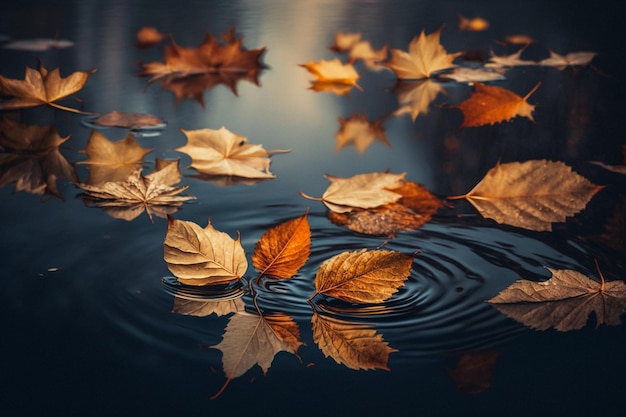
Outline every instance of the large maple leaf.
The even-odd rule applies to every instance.
[[[89,77],[96,69],[86,72],[77,71],[64,78],[60,77],[60,72],[58,68],[51,71],[46,70],[40,62],[38,68],[34,69],[27,67],[24,80],[12,79],[4,77],[0,75],[0,95],[5,95],[13,97],[0,102],[0,110],[5,110],[20,109],[44,105],[49,105],[56,108],[76,113],[81,113],[81,111],[76,109],[57,104],[56,101],[67,97],[81,90]]]
[[[612,326],[621,324],[620,316],[626,309],[626,286],[623,281],[617,281],[605,282],[601,275],[601,282],[595,281],[576,271],[570,270],[556,270],[547,268],[553,274],[549,280],[541,282],[525,280],[519,280],[515,282],[488,301],[503,313],[527,326],[540,330],[545,330],[552,327],[560,331],[566,331],[579,329],[585,326],[591,313],[594,312],[596,317],[596,328],[602,324]]]
[[[391,59],[384,64],[394,72],[399,79],[413,79],[428,78],[435,72],[449,68],[454,67],[453,60],[462,54],[460,52],[449,54],[440,43],[440,35],[443,27],[441,27],[427,36],[423,29],[419,36],[415,36],[410,43],[407,51],[396,49],[391,49]]]

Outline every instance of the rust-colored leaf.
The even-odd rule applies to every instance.
[[[79,181],[73,164],[64,157],[59,148],[69,137],[62,138],[53,126],[40,126],[21,124],[5,118],[0,118],[0,187],[10,184],[15,184],[15,192],[23,191],[36,194],[50,194],[62,199],[62,196],[57,187],[57,180]]]
[[[89,77],[96,69],[85,72],[77,71],[64,78],[60,77],[60,72],[58,68],[48,72],[40,63],[37,70],[27,67],[24,80],[11,79],[0,76],[0,95],[12,96],[12,98],[0,102],[0,110],[22,109],[42,105],[49,105],[59,109],[77,113],[82,113],[78,110],[57,104],[56,101],[63,99],[81,90]]]
[[[388,370],[388,359],[390,354],[398,351],[388,345],[374,327],[361,323],[351,322],[314,313],[312,317],[312,325],[313,339],[323,353],[325,357],[330,357],[338,363],[355,370],[366,370],[377,369]]]
[[[311,245],[311,233],[308,221],[308,210],[303,216],[283,222],[267,231],[256,244],[252,258],[253,265],[259,272],[259,278],[265,275],[273,278],[284,279],[292,278],[309,258]]]
[[[224,284],[241,279],[247,270],[248,264],[239,236],[234,240],[228,234],[216,230],[209,222],[204,229],[192,222],[179,220],[170,217],[166,237],[164,243],[164,259],[167,263],[169,270],[183,283],[189,285],[201,285]]]
[[[479,83],[475,83],[475,90],[471,97],[457,106],[463,112],[464,118],[460,128],[487,125],[491,125],[510,120],[517,116],[524,117],[534,121],[532,114],[535,106],[527,103],[527,99],[536,91],[540,84],[537,84],[525,97],[521,97],[509,90],[495,86],[489,86]]]
[[[276,178],[269,170],[271,161],[269,157],[272,153],[287,152],[279,150],[267,151],[260,145],[249,144],[247,138],[234,133],[223,127],[219,129],[181,130],[187,138],[187,144],[175,150],[188,154],[192,159],[191,167],[203,174],[212,175],[222,175],[256,179]]]
[[[474,394],[478,394],[483,392],[490,387],[494,376],[495,367],[499,352],[495,351],[481,351],[477,352],[466,352],[461,355],[455,368],[448,370],[448,374],[454,382],[459,391]]]
[[[389,147],[392,147],[386,135],[384,127],[382,125],[384,119],[380,119],[376,121],[369,121],[366,115],[356,114],[352,114],[346,119],[339,117],[340,129],[335,135],[337,143],[335,151],[339,151],[345,147],[352,144],[356,147],[358,153],[363,153],[376,139]]]
[[[576,271],[570,270],[557,270],[546,268],[552,273],[552,277],[546,281],[540,282],[531,281],[522,279],[515,282],[488,301],[504,314],[525,325],[538,330],[545,330],[552,327],[559,331],[567,331],[579,329],[585,326],[591,313],[595,313],[597,327],[603,324],[613,326],[621,324],[620,316],[626,309],[626,286],[623,281],[617,281],[605,282],[601,275],[601,282],[595,281]]]
[[[410,274],[414,254],[408,255],[400,252],[385,250],[369,250],[363,249],[359,251],[350,251],[344,252],[329,259],[320,265],[315,278],[316,292],[309,298],[311,299],[320,294],[350,302],[361,303],[382,303],[398,291]]]
[[[572,171],[570,167],[563,163],[544,160],[532,160],[521,163],[517,162],[495,165],[469,193],[463,196],[450,198],[465,198],[486,218],[492,218],[497,222],[536,231],[552,231],[552,223],[565,221],[567,217],[572,216],[585,208],[588,202],[602,187],[594,185],[585,178]]]
[[[221,351],[223,367],[227,380],[225,384],[211,399],[217,398],[224,390],[231,380],[244,374],[257,363],[265,373],[268,371],[276,354],[282,351],[288,352],[297,356],[297,350],[302,344],[298,324],[290,317],[280,313],[269,314],[263,316],[240,312],[232,316],[227,326],[222,340],[219,344],[211,347]]]

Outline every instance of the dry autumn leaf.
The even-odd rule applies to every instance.
[[[499,353],[496,351],[481,351],[477,352],[466,352],[461,355],[455,368],[448,370],[448,374],[454,382],[459,391],[473,394],[477,394],[483,392],[490,387],[494,376],[494,370]]]
[[[536,91],[540,84],[539,82],[526,96],[521,97],[509,90],[495,86],[489,86],[479,83],[474,84],[475,89],[470,98],[461,103],[457,106],[463,113],[464,119],[459,129],[466,127],[473,127],[485,125],[493,125],[501,122],[508,121],[518,116],[527,118],[534,122],[532,114],[534,110],[535,106],[527,103],[528,98]]]
[[[340,129],[335,135],[337,143],[335,150],[338,152],[345,147],[352,144],[356,147],[358,153],[363,153],[376,139],[390,147],[391,147],[382,124],[385,119],[380,119],[376,121],[372,122],[368,120],[366,115],[356,114],[352,114],[346,119],[339,117]]]
[[[300,64],[300,66],[308,70],[312,75],[316,77],[318,82],[343,85],[360,88],[357,84],[357,82],[360,76],[354,67],[351,63],[343,64],[337,57],[330,60],[322,60],[318,62],[310,61],[305,64]]]
[[[497,67],[495,68],[503,67],[526,66],[536,65],[537,63],[535,61],[525,60],[521,59],[521,55],[526,47],[524,46],[516,52],[512,54],[500,56],[495,55],[495,53],[491,50],[491,57],[485,65],[487,67]]]
[[[192,222],[179,220],[169,217],[168,228],[164,244],[164,257],[169,269],[183,284],[200,286],[204,285],[225,284],[241,279],[247,270],[248,264],[239,236],[236,241],[227,234],[216,230],[209,221],[204,229]]]
[[[54,126],[39,126],[22,124],[3,117],[0,121],[0,188],[10,184],[15,184],[15,192],[23,191],[36,194],[48,193],[62,199],[62,196],[57,187],[57,180],[79,181],[73,164],[67,160],[59,150],[60,145],[69,139],[70,136],[63,138],[59,135]]]
[[[345,213],[357,208],[371,208],[376,207],[399,200],[402,196],[395,192],[388,190],[400,185],[407,173],[395,174],[383,172],[371,172],[373,173],[358,174],[354,176],[347,178],[338,177],[330,175],[324,176],[332,183],[323,194],[321,198],[317,198],[309,196],[301,192],[300,194],[304,197],[311,200],[321,201],[331,210],[340,213]]]
[[[312,325],[313,339],[323,353],[325,357],[330,357],[338,363],[355,370],[365,370],[376,369],[389,370],[388,365],[389,354],[399,351],[389,346],[383,339],[383,335],[377,333],[374,327],[361,323],[350,322],[322,315],[314,312],[312,319]]]
[[[49,105],[56,108],[76,113],[82,113],[80,110],[60,105],[55,102],[67,97],[81,90],[89,77],[96,69],[86,72],[76,71],[63,79],[58,68],[48,72],[40,62],[37,70],[26,67],[25,78],[21,80],[6,78],[0,75],[0,95],[4,95],[14,97],[0,102],[0,110],[8,110],[28,108],[43,105]]]
[[[558,54],[551,50],[549,50],[550,55],[549,58],[543,59],[536,64],[543,66],[552,66],[560,68],[558,69],[563,69],[569,66],[583,66],[588,65],[597,54],[598,53],[585,51],[569,53],[566,55],[562,55]]]
[[[178,167],[178,160],[164,162],[157,160],[155,171],[145,176],[141,172],[141,168],[136,169],[125,180],[108,182],[98,185],[76,183],[77,187],[87,192],[82,198],[87,204],[102,208],[109,215],[115,218],[131,221],[137,217],[145,210],[151,220],[153,214],[163,218],[177,211],[184,202],[196,198],[192,196],[184,196],[178,195],[189,187],[187,186],[172,187],[172,185],[180,182],[181,175]]]
[[[231,380],[244,374],[256,364],[260,366],[264,374],[268,371],[276,354],[282,351],[297,355],[297,351],[302,344],[298,324],[290,317],[280,313],[269,314],[261,316],[240,312],[231,317],[227,326],[222,340],[219,344],[211,347],[221,351],[223,367],[227,380],[222,387],[211,399],[217,398],[225,389]]]
[[[591,313],[595,313],[597,327],[603,324],[610,326],[621,325],[620,317],[626,308],[626,286],[623,281],[617,281],[605,282],[600,273],[601,282],[595,281],[576,271],[570,270],[557,270],[546,268],[552,273],[552,277],[546,281],[540,282],[531,281],[522,279],[515,282],[488,301],[504,314],[525,325],[538,330],[545,330],[552,327],[559,331],[577,330],[585,326]]]
[[[497,222],[536,231],[552,231],[552,223],[560,222],[584,209],[588,202],[602,187],[593,184],[583,177],[572,171],[570,167],[563,163],[544,160],[530,160],[522,163],[518,162],[499,164],[490,170],[485,176],[468,194],[448,199],[465,198],[486,218],[492,218]]]
[[[451,72],[440,75],[440,78],[447,79],[451,79],[458,82],[466,83],[485,82],[490,81],[505,80],[504,69],[500,68],[480,68],[458,67]]]
[[[145,156],[152,151],[152,149],[142,148],[137,142],[133,135],[128,135],[124,138],[116,142],[110,141],[101,133],[96,130],[92,130],[86,147],[82,152],[88,156],[87,160],[77,163],[89,165],[89,177],[86,184],[95,185],[99,185],[109,182],[117,182],[126,180],[129,176],[139,168],[143,162]]]
[[[443,27],[428,35],[426,35],[423,29],[419,36],[415,36],[410,43],[407,51],[396,49],[391,49],[391,59],[385,65],[394,72],[399,79],[415,79],[428,78],[434,73],[441,70],[454,67],[453,61],[457,57],[461,55],[461,52],[448,54],[444,48],[440,43],[440,37]]]
[[[295,275],[308,259],[310,254],[311,242],[311,233],[307,216],[308,210],[303,216],[283,222],[267,231],[256,244],[252,257],[253,266],[260,272],[257,282],[263,275],[279,279],[288,279]]]
[[[111,112],[100,116],[93,121],[93,124],[105,127],[119,127],[134,130],[150,128],[156,128],[165,127],[165,121],[160,118],[150,114],[138,113],[127,113],[116,111]]]
[[[347,251],[328,259],[320,265],[315,278],[315,284],[316,290],[309,300],[320,294],[354,303],[381,303],[385,301],[398,291],[410,274],[414,254],[408,255],[400,252],[385,250],[369,250],[363,249],[359,251]]]
[[[222,126],[220,129],[181,130],[187,138],[187,144],[175,150],[188,154],[192,158],[192,162],[190,166],[202,174],[232,176],[255,179],[276,178],[269,170],[271,160],[269,156],[274,153],[289,152],[288,150],[276,150],[268,151],[264,149],[262,145],[255,145],[247,143],[247,138],[234,133]]]
[[[435,100],[440,93],[447,93],[441,84],[431,79],[424,79],[426,80],[410,81],[400,80],[396,85],[392,91],[398,95],[399,109],[394,112],[394,116],[399,116],[410,113],[413,123],[419,115],[424,115],[428,113],[430,106]]]
[[[411,181],[403,180],[399,185],[389,190],[403,196],[396,202],[388,203],[381,206],[369,209],[354,209],[347,213],[328,212],[328,218],[332,223],[344,226],[351,230],[365,234],[392,237],[402,230],[415,230],[427,223],[441,206],[442,202],[424,187]]]

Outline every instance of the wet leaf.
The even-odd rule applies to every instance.
[[[588,52],[586,51],[569,53],[565,56],[558,54],[551,50],[549,50],[550,55],[549,58],[543,59],[536,64],[543,66],[550,66],[559,67],[559,69],[563,69],[569,66],[583,66],[588,65],[597,54],[598,53],[592,52]]]
[[[183,202],[196,198],[193,196],[177,195],[188,188],[188,186],[172,187],[180,181],[180,173],[177,159],[171,163],[162,163],[157,165],[155,171],[145,176],[141,172],[141,168],[136,169],[125,181],[112,181],[97,185],[77,183],[77,187],[85,191],[83,199],[88,205],[102,208],[109,215],[115,218],[131,221],[140,215],[145,210],[151,220],[153,214],[163,218],[179,210]]]
[[[363,249],[359,251],[347,251],[328,259],[320,265],[315,278],[316,292],[309,298],[311,299],[320,294],[350,302],[359,303],[382,303],[398,291],[410,274],[414,254],[409,255],[399,252],[384,250],[369,250]]]
[[[186,130],[181,129],[187,138],[187,144],[175,150],[188,154],[192,159],[191,167],[203,174],[212,175],[222,175],[256,179],[276,178],[269,170],[271,161],[269,157],[272,153],[289,152],[285,150],[277,150],[267,151],[260,145],[248,144],[246,138],[230,131],[224,127],[217,130],[212,129]]]
[[[464,16],[459,13],[458,15],[459,21],[458,25],[458,29],[462,31],[486,31],[489,27],[489,22],[485,19],[481,17],[477,16],[472,18],[468,18]]]
[[[192,222],[179,220],[169,217],[168,229],[164,243],[164,257],[169,269],[180,282],[189,285],[202,285],[225,284],[240,280],[246,272],[248,264],[239,236],[234,240],[228,234],[216,230],[209,221],[204,229]]]
[[[407,173],[393,174],[385,172],[371,172],[373,173],[358,174],[354,176],[347,178],[338,177],[330,175],[325,176],[331,183],[320,199],[301,194],[305,198],[322,201],[330,210],[340,213],[348,212],[356,208],[371,208],[376,207],[399,200],[402,196],[395,192],[388,190],[400,185]]]
[[[78,110],[60,105],[55,102],[71,95],[81,90],[89,77],[96,69],[86,72],[77,71],[64,78],[60,77],[60,72],[58,68],[48,72],[40,63],[37,70],[26,67],[25,78],[21,80],[6,78],[0,75],[0,95],[5,95],[13,97],[0,102],[0,110],[8,110],[28,108],[47,104],[56,108],[76,113],[82,113]]]
[[[440,75],[440,78],[447,79],[451,79],[458,82],[468,83],[492,81],[505,79],[504,70],[499,68],[480,68],[458,67],[451,72]]]
[[[289,220],[269,229],[256,244],[252,258],[253,265],[260,273],[259,278],[264,275],[272,278],[287,279],[295,275],[309,258],[311,245],[311,233],[308,221],[308,210],[303,216]]]
[[[584,209],[590,200],[602,187],[594,185],[585,178],[572,171],[570,167],[563,163],[544,160],[532,160],[521,163],[517,162],[495,165],[470,192],[459,198],[465,198],[486,218],[492,218],[497,222],[536,231],[552,231],[552,223],[560,222]]]
[[[466,352],[461,355],[455,368],[448,370],[448,374],[454,382],[459,391],[474,394],[478,394],[483,392],[490,387],[494,376],[494,370],[499,353],[496,351],[481,351],[477,352]]]
[[[131,174],[141,167],[145,156],[152,151],[152,149],[142,148],[137,142],[133,135],[128,135],[124,138],[116,142],[112,142],[97,130],[92,130],[86,148],[82,151],[88,156],[87,160],[78,162],[78,164],[85,164],[89,166],[89,177],[86,184],[97,186],[109,182],[118,182],[126,180]]]
[[[347,213],[328,212],[328,218],[332,223],[344,226],[351,230],[365,234],[392,237],[401,231],[415,230],[427,223],[442,205],[441,201],[422,186],[410,181],[402,180],[401,184],[389,190],[402,195],[398,201],[369,209],[355,209]]]
[[[419,36],[415,36],[410,43],[407,51],[396,49],[391,49],[391,58],[385,65],[394,72],[399,79],[415,79],[428,78],[435,72],[456,66],[453,63],[455,58],[461,55],[461,52],[449,54],[440,43],[440,35],[443,27],[428,35],[426,35],[423,29]]]
[[[359,78],[359,74],[351,63],[343,64],[337,57],[330,60],[320,60],[319,62],[309,61],[308,63],[299,65],[307,69],[315,78],[316,76],[318,82],[351,86],[357,86],[357,81]]]
[[[534,110],[535,106],[527,103],[528,98],[536,91],[540,84],[538,84],[523,98],[512,92],[501,87],[493,86],[489,86],[479,83],[475,83],[475,90],[470,98],[456,106],[463,112],[464,118],[460,128],[487,125],[493,125],[500,122],[509,121],[518,116],[527,118],[534,122],[532,114]]]
[[[5,118],[0,118],[0,188],[10,184],[15,184],[15,192],[24,191],[30,193],[42,195],[46,193],[62,198],[61,194],[57,188],[57,180],[79,181],[73,164],[64,157],[59,148],[69,137],[62,138],[56,130],[55,126],[40,126],[21,124]]]
[[[388,370],[388,359],[390,354],[398,351],[388,345],[374,327],[361,323],[351,322],[314,313],[312,317],[312,325],[313,339],[323,353],[325,357],[330,357],[338,363],[355,370],[364,370],[377,369]]]
[[[546,268],[552,273],[552,277],[546,281],[540,282],[531,281],[522,279],[515,282],[488,301],[504,314],[525,325],[538,330],[545,330],[552,327],[559,331],[577,330],[585,326],[591,313],[595,313],[597,327],[603,324],[610,326],[621,325],[620,317],[626,308],[626,286],[623,281],[603,282],[597,282],[576,271],[570,270],[557,270]]]
[[[398,100],[400,108],[393,113],[398,116],[410,113],[413,123],[419,115],[424,115],[428,113],[430,106],[435,100],[440,93],[447,93],[441,84],[431,79],[424,79],[426,80],[410,81],[400,80],[396,85],[392,91],[398,95]]]
[[[385,119],[380,119],[376,121],[372,122],[368,120],[366,115],[356,114],[352,114],[346,119],[339,117],[340,129],[335,135],[337,143],[336,148],[336,152],[349,145],[354,145],[359,153],[363,153],[376,139],[388,146],[392,147],[386,136],[385,130],[382,125]]]
[[[526,60],[521,59],[521,55],[525,49],[525,46],[516,52],[512,54],[500,56],[495,55],[495,53],[491,50],[491,57],[485,66],[488,67],[503,67],[526,66],[530,66],[538,64],[534,61]]]
[[[126,113],[117,111],[113,111],[95,119],[93,123],[100,126],[109,127],[117,127],[131,129],[141,129],[165,126],[165,122],[161,119],[150,114],[136,113]]]
[[[232,316],[227,326],[222,340],[219,344],[211,347],[222,351],[223,367],[227,380],[224,386],[211,399],[217,398],[224,390],[231,380],[243,375],[256,364],[260,366],[264,374],[268,371],[276,354],[283,351],[297,355],[297,351],[302,344],[298,324],[290,317],[280,313],[269,314],[261,316],[242,312]]]

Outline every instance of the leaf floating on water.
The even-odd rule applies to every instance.
[[[481,17],[477,16],[472,18],[468,18],[458,13],[459,22],[458,25],[458,29],[462,31],[486,31],[489,27],[489,22],[485,19]]]
[[[264,374],[268,371],[275,356],[279,352],[284,351],[297,355],[297,351],[302,344],[298,325],[292,318],[281,313],[268,314],[262,316],[242,312],[236,314],[231,317],[227,326],[222,340],[219,344],[211,347],[221,351],[223,367],[227,380],[224,386],[211,399],[217,398],[224,390],[231,380],[243,375],[256,364],[260,366]]]
[[[165,128],[165,121],[160,118],[150,114],[136,113],[126,113],[117,111],[113,111],[94,119],[93,124],[106,127],[119,127],[134,130],[150,128]]]
[[[308,221],[308,210],[303,216],[281,223],[267,231],[256,244],[252,258],[253,266],[260,272],[259,278],[263,275],[278,279],[287,279],[293,277],[306,262],[309,258],[311,245],[311,233]]]
[[[523,98],[508,90],[500,87],[493,86],[489,86],[479,83],[475,83],[475,90],[471,97],[457,106],[463,113],[464,119],[459,129],[466,127],[472,127],[486,125],[493,125],[501,122],[508,121],[518,116],[525,117],[533,121],[532,113],[536,107],[527,103],[527,99],[536,91],[540,84],[538,84]]]
[[[24,80],[12,79],[7,78],[0,75],[0,95],[5,95],[13,97],[11,99],[0,101],[0,110],[8,110],[29,108],[44,105],[48,105],[63,110],[76,113],[83,113],[79,110],[63,106],[56,103],[56,101],[67,97],[81,90],[91,74],[97,70],[93,70],[85,72],[77,71],[64,78],[61,77],[59,69],[57,68],[49,72],[40,63],[37,70],[27,67]]]
[[[337,142],[336,149],[337,152],[345,147],[352,144],[356,147],[358,153],[364,153],[367,148],[377,139],[389,147],[391,146],[382,124],[384,120],[380,119],[373,122],[369,121],[365,115],[357,114],[352,114],[346,119],[339,117],[340,129],[334,136]]]
[[[268,151],[264,149],[262,145],[255,145],[247,143],[247,138],[236,134],[223,127],[219,129],[181,130],[187,138],[187,144],[175,150],[188,154],[193,159],[190,166],[202,174],[231,176],[254,179],[276,178],[269,170],[271,160],[269,156],[273,153],[290,152],[286,150],[276,150]]]
[[[497,68],[504,67],[527,66],[537,65],[536,61],[524,60],[520,57],[527,45],[526,45],[520,49],[516,52],[512,54],[500,56],[496,55],[492,50],[491,53],[491,57],[485,65],[487,67],[493,67]]]
[[[354,67],[351,63],[343,64],[337,57],[330,60],[321,60],[318,62],[310,61],[305,64],[300,64],[300,66],[308,70],[317,80],[319,82],[349,86],[357,86],[358,88],[357,82],[360,76]]]
[[[320,294],[350,302],[359,303],[380,303],[385,301],[398,291],[410,274],[414,254],[409,255],[399,252],[384,250],[364,250],[344,252],[329,259],[320,265],[315,278],[316,292],[309,298],[311,299]]]
[[[547,268],[553,275],[548,281],[536,282],[522,279],[515,282],[488,301],[504,314],[525,325],[538,330],[545,330],[552,327],[559,331],[577,330],[585,326],[591,313],[595,313],[597,327],[603,324],[614,326],[621,324],[620,316],[626,309],[626,286],[623,281],[617,281],[605,282],[603,277],[601,282],[595,281],[576,271],[570,270],[557,270]]]
[[[583,177],[572,171],[570,167],[563,163],[544,160],[532,160],[521,163],[517,162],[495,165],[470,192],[459,198],[465,198],[486,218],[492,218],[497,222],[536,231],[552,231],[552,223],[560,222],[584,209],[590,200],[602,187],[593,184]]]
[[[550,56],[549,57],[538,62],[538,65],[545,66],[552,66],[557,67],[562,70],[569,66],[587,66],[598,53],[585,51],[568,53],[567,55],[560,55],[549,49]]]
[[[176,295],[174,299],[174,303],[172,308],[172,312],[177,314],[194,316],[199,317],[205,317],[214,314],[217,316],[224,316],[233,313],[239,313],[245,311],[245,303],[240,297],[238,298],[222,300],[208,300],[192,299]]]
[[[156,45],[164,41],[167,35],[160,33],[156,28],[152,27],[142,27],[137,33],[137,42],[135,46],[139,48],[148,48]]]
[[[169,217],[168,229],[164,243],[164,258],[170,271],[183,283],[189,285],[202,285],[225,284],[240,280],[246,272],[248,265],[247,259],[239,237],[235,240],[225,233],[217,230],[209,222],[204,229],[192,222],[179,220]]]
[[[358,370],[364,370],[377,369],[388,370],[388,359],[390,354],[398,351],[388,345],[374,327],[361,323],[350,322],[314,313],[312,317],[312,325],[313,339],[325,356],[333,358],[338,364],[342,364],[351,369]]]
[[[480,68],[458,67],[448,73],[442,74],[438,77],[445,79],[451,79],[458,82],[469,83],[493,81],[505,79],[504,73],[504,69],[500,68]]]

